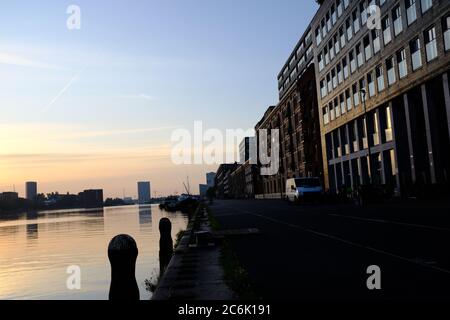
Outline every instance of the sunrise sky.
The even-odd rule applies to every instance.
[[[104,0],[62,1],[38,1],[4,0],[0,6],[0,191],[17,190],[23,197],[25,181],[39,181],[39,192],[77,192],[87,188],[102,188],[109,197],[135,196],[137,180],[151,180],[153,192],[163,195],[184,191],[181,183],[189,176],[193,192],[198,192],[198,183],[204,183],[206,172],[215,171],[217,166],[175,166],[170,159],[172,131],[181,128],[193,130],[194,121],[201,120],[205,128],[229,129],[254,127],[268,106],[277,103],[277,75],[317,8],[315,1],[281,0],[274,1],[232,0],[108,1]],[[68,30],[66,8],[74,3],[81,8],[81,30]]]

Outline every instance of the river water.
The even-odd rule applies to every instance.
[[[103,300],[108,298],[110,279],[110,266],[107,254],[108,243],[117,234],[129,234],[136,240],[139,252],[136,268],[136,277],[140,292],[141,299],[151,299],[151,293],[146,290],[145,280],[159,276],[159,220],[167,216],[172,222],[172,234],[174,241],[176,234],[187,227],[188,217],[181,213],[170,213],[160,210],[157,205],[151,206],[130,206],[107,208],[99,210],[67,210],[32,212],[10,217],[0,217],[0,299],[35,299],[58,300],[64,299],[77,300]],[[69,289],[67,283],[72,274],[67,272],[70,266],[79,266],[81,289]]]

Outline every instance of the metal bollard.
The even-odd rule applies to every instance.
[[[159,223],[160,237],[160,249],[159,253],[160,263],[160,274],[163,274],[168,265],[169,264],[173,254],[173,242],[171,234],[172,228],[171,221],[167,218],[162,218]]]
[[[130,235],[118,235],[111,240],[108,247],[108,255],[111,266],[111,282],[109,296],[109,300],[140,300],[140,294],[135,275],[136,260],[138,255],[138,249],[135,241]]]

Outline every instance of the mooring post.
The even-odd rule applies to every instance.
[[[111,266],[111,282],[109,296],[109,300],[140,300],[140,294],[135,275],[136,260],[138,255],[138,249],[135,241],[130,235],[118,235],[111,240],[108,247],[108,255]]]
[[[159,223],[160,237],[160,250],[159,254],[160,262],[160,274],[163,274],[170,261],[173,254],[173,242],[171,234],[172,228],[171,221],[167,218],[162,218]]]

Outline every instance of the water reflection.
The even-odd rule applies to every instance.
[[[150,206],[143,206],[139,207],[139,223],[141,227],[144,227],[145,225],[149,225],[149,227],[151,227],[152,221],[152,207]]]
[[[31,212],[25,214],[0,218],[0,299],[107,299],[110,279],[110,268],[107,256],[107,246],[112,237],[118,234],[125,233],[134,237],[139,247],[139,254],[137,262],[136,275],[142,299],[150,299],[150,293],[146,291],[144,281],[152,276],[159,268],[158,254],[159,250],[159,238],[158,223],[161,218],[169,217],[173,224],[173,237],[187,225],[187,217],[181,213],[169,214],[163,212],[156,206],[130,206],[126,207],[106,208],[102,210],[70,210]],[[66,288],[67,275],[66,270],[69,265],[79,265],[82,271],[82,289],[78,291],[71,291]]]

